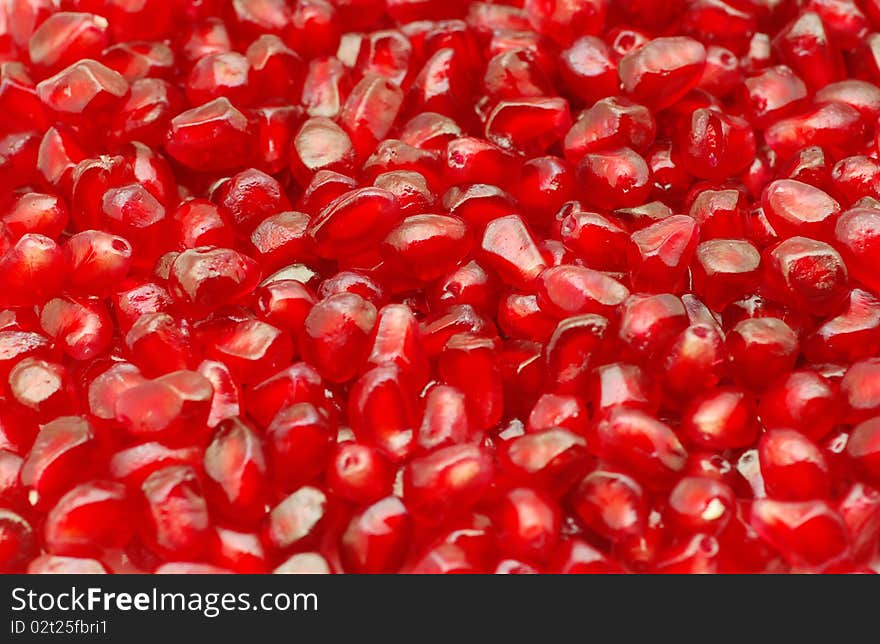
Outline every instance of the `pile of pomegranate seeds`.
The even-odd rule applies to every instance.
[[[7,0],[0,5],[0,487],[0,572],[866,572],[879,568],[880,505],[880,0],[331,0]]]

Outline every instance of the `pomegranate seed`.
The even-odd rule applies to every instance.
[[[879,480],[880,464],[878,449],[880,437],[877,420],[874,418],[859,424],[853,431],[847,443],[847,452],[864,476],[875,483]]]
[[[196,468],[201,467],[201,454],[199,448],[195,447],[170,448],[160,443],[154,442],[148,442],[138,444],[120,451],[112,456],[109,466],[110,472],[114,478],[120,480],[130,487],[137,488],[141,486],[146,478],[154,472],[167,466],[176,465],[184,465]]]
[[[184,251],[175,258],[172,264],[169,282],[171,295],[181,303],[207,309],[219,308],[248,294],[256,287],[259,276],[259,270],[255,261],[249,257],[231,249],[203,247]]]
[[[319,255],[330,258],[337,258],[362,251],[385,236],[398,220],[399,212],[399,205],[393,194],[379,188],[361,188],[344,194],[332,202],[315,218],[310,221],[308,231],[316,246]]]
[[[564,540],[554,553],[548,566],[549,571],[558,574],[595,574],[599,573],[614,574],[624,572],[619,564],[586,542],[579,539]]]
[[[27,456],[22,464],[20,476],[22,485],[29,490],[37,493],[37,503],[45,503],[77,482],[88,477],[90,468],[81,466],[98,454],[94,430],[85,418],[74,416],[61,416],[42,426]]]
[[[560,98],[531,98],[526,97],[515,100],[499,102],[488,117],[486,123],[486,138],[500,147],[532,154],[541,153],[562,138],[571,126],[571,119],[567,102]]]
[[[152,380],[133,385],[120,393],[115,406],[115,417],[132,436],[151,438],[161,438],[180,441],[193,439],[192,432],[204,432],[212,401],[213,387],[208,379],[194,371],[174,371]]]
[[[263,516],[266,493],[267,466],[260,438],[252,429],[236,418],[221,423],[217,428],[212,441],[204,451],[204,468],[206,476],[206,493],[215,503],[215,507],[228,518],[237,522],[248,522]]]
[[[104,50],[101,55],[101,62],[110,68],[118,72],[130,83],[147,78],[155,78],[170,79],[173,75],[175,53],[169,46],[161,42],[134,41],[116,44]]]
[[[612,59],[609,47],[599,38],[587,35],[578,38],[566,49],[561,54],[560,71],[565,87],[586,103],[594,103],[607,96],[612,96],[617,93],[618,83],[617,67]]]
[[[626,266],[626,254],[629,244],[629,234],[618,223],[599,213],[584,211],[577,202],[568,202],[558,211],[557,219],[560,223],[560,237],[565,247],[587,262],[590,267],[599,270],[618,270]]]
[[[878,513],[878,500],[880,500],[877,490],[861,483],[854,483],[840,501],[837,508],[848,528],[852,542],[853,561],[863,561],[873,556],[877,536],[880,529],[880,513]]]
[[[410,533],[410,516],[401,500],[394,496],[389,496],[374,503],[352,518],[341,538],[341,559],[347,572],[373,574],[395,572],[402,563]]]
[[[805,11],[777,35],[773,43],[783,58],[801,75],[809,88],[816,90],[834,81],[839,80],[841,74],[842,62],[839,51],[831,43],[820,15],[811,11]]]
[[[68,557],[49,555],[47,554],[33,559],[27,570],[28,574],[106,574],[109,572],[102,563],[96,559],[73,557]]]
[[[511,281],[514,285],[527,288],[547,265],[531,232],[519,216],[511,215],[490,221],[486,226],[480,246],[486,264],[495,270],[504,281]]]
[[[705,67],[706,57],[706,48],[697,41],[686,37],[666,37],[654,39],[624,56],[621,60],[618,68],[623,89],[639,102],[649,105],[658,110],[671,105],[681,98],[698,83]]]
[[[836,244],[839,248],[849,270],[854,277],[872,289],[877,285],[876,279],[869,268],[872,258],[876,253],[877,243],[873,227],[876,218],[880,218],[880,214],[877,210],[866,208],[853,208],[843,213],[837,221],[834,233]]]
[[[631,470],[640,477],[646,477],[652,486],[661,480],[670,478],[683,469],[687,458],[687,453],[671,429],[665,424],[638,409],[619,408],[597,424],[596,431],[598,441],[596,449],[602,458]]]
[[[165,150],[175,160],[187,167],[195,170],[216,171],[227,170],[246,164],[252,153],[252,124],[247,117],[229,102],[224,96],[179,114],[171,119],[165,143]]]
[[[38,538],[30,524],[24,518],[12,511],[5,509],[0,509],[0,569],[5,574],[22,572],[26,565],[33,560],[39,551]]]
[[[251,416],[260,427],[267,427],[281,409],[299,402],[311,402],[318,405],[325,400],[321,377],[314,367],[302,362],[298,362],[280,371],[267,379],[244,390],[244,402]]]
[[[346,442],[338,445],[330,456],[327,473],[328,484],[332,490],[342,498],[359,503],[369,503],[388,495],[392,488],[394,472],[388,459],[379,451],[367,445],[353,442]]]
[[[718,180],[739,173],[754,159],[755,151],[754,135],[751,127],[743,118],[727,115],[714,109],[703,108],[693,111],[687,128],[681,136],[682,166],[695,177]]]
[[[334,382],[343,382],[352,378],[358,371],[366,358],[369,347],[369,336],[374,327],[377,315],[375,307],[369,302],[354,293],[337,293],[316,304],[309,313],[304,322],[303,334],[300,341],[300,349],[303,355],[325,377]]]
[[[648,509],[642,488],[636,480],[625,474],[609,470],[597,469],[586,476],[571,493],[573,508],[580,520],[591,530],[612,541],[621,541],[626,537],[640,535],[646,526]]]
[[[62,70],[55,75],[39,83],[36,88],[37,94],[43,104],[63,122],[83,128],[94,128],[108,121],[108,115],[123,105],[129,94],[129,84],[120,74],[93,60],[83,59]]]
[[[0,279],[9,286],[0,298],[0,304],[9,307],[35,306],[61,293],[67,262],[62,248],[53,240],[43,235],[27,233],[6,248],[6,252],[0,259]]]
[[[668,519],[675,528],[683,534],[691,534],[697,532],[712,535],[716,535],[723,531],[735,511],[735,500],[733,490],[723,482],[707,477],[683,477],[673,489],[668,499]]]
[[[773,182],[767,186],[762,196],[762,206],[769,222],[778,233],[787,236],[800,235],[828,241],[832,236],[835,223],[841,211],[840,205],[824,191],[808,184],[786,179]]]
[[[580,115],[565,137],[564,150],[566,157],[573,162],[579,161],[586,153],[610,148],[629,147],[640,152],[647,150],[653,142],[656,135],[656,122],[650,111],[645,107],[621,97],[614,97],[601,99]]]
[[[302,402],[281,409],[266,430],[267,449],[270,462],[277,482],[284,489],[292,489],[311,480],[322,471],[329,459],[334,437],[332,424],[324,411],[307,402]],[[257,480],[266,473],[262,472],[256,475]]]
[[[385,237],[380,248],[384,258],[393,269],[401,271],[425,282],[433,280],[453,269],[468,252],[470,244],[470,238],[466,224],[457,218],[440,215],[431,215],[423,214],[406,218]]]
[[[629,296],[629,291],[619,282],[599,272],[577,266],[564,265],[549,268],[541,274],[538,284],[538,303],[541,308],[556,317],[563,318],[578,314],[593,313],[608,316]]]
[[[267,217],[290,208],[290,204],[280,184],[272,177],[258,170],[250,169],[238,173],[227,182],[222,183],[211,195],[213,200],[217,202],[222,212],[227,215],[234,225],[240,229],[249,229],[259,221]]]
[[[743,102],[751,121],[757,126],[763,128],[786,116],[795,112],[799,107],[803,106],[808,95],[807,89],[802,79],[787,66],[780,65],[767,68],[743,81],[744,89]]]
[[[831,382],[819,373],[811,370],[798,370],[784,376],[768,387],[761,396],[760,416],[764,425],[770,429],[790,428],[799,431],[813,440],[819,440],[828,434],[836,423],[839,409],[837,393]]]
[[[716,311],[722,310],[729,304],[753,292],[760,282],[759,266],[761,261],[760,253],[752,244],[746,241],[722,239],[713,239],[702,243],[697,246],[691,271],[691,275],[695,289],[702,293],[705,303]]]
[[[149,545],[159,554],[177,560],[198,559],[206,550],[210,536],[210,523],[207,504],[195,471],[191,467],[183,465],[173,465],[156,470],[140,485],[147,505],[147,524],[145,530],[145,537]]]
[[[758,433],[758,427],[755,416],[756,411],[754,401],[750,395],[744,391],[733,387],[724,387],[705,393],[690,404],[684,414],[682,428],[685,435],[697,445],[711,449],[728,449],[738,447],[745,447],[753,443]]]
[[[119,483],[103,481],[94,481],[76,486],[66,493],[48,513],[44,530],[47,549],[56,555],[76,555],[101,554],[101,547],[117,547],[125,544],[130,537],[129,505],[125,487]]]
[[[622,303],[618,333],[619,338],[628,349],[639,358],[652,356],[668,347],[673,338],[687,327],[687,313],[680,299],[670,294],[659,295],[632,295]]]
[[[682,215],[674,215],[634,232],[631,236],[632,242],[628,251],[628,260],[633,287],[651,292],[676,291],[684,279],[687,267],[696,248],[699,231],[698,226],[692,218]]]
[[[824,146],[845,151],[851,148],[857,140],[863,136],[864,124],[861,114],[855,109],[845,104],[836,102],[818,106],[800,114],[776,121],[765,130],[764,138],[769,147],[783,159],[789,158],[806,144]]]
[[[258,574],[267,572],[267,566],[265,550],[258,534],[240,532],[225,528],[217,527],[210,545],[211,560],[218,566],[241,574]]]
[[[560,510],[553,501],[541,492],[527,488],[516,488],[507,493],[498,506],[495,519],[499,537],[499,549],[507,555],[535,561],[545,561],[553,551],[558,541],[561,518]]]
[[[589,152],[583,156],[577,168],[578,174],[584,185],[586,202],[602,209],[611,209],[636,206],[644,202],[650,192],[651,184],[651,171],[644,158],[628,146],[614,149],[596,152]]]
[[[815,500],[799,502],[788,502],[765,499],[756,501],[752,506],[751,523],[760,536],[792,565],[803,565],[820,570],[846,556],[849,546],[849,537],[846,526],[840,516],[823,501]]]
[[[315,487],[304,486],[292,493],[275,506],[269,514],[265,530],[265,538],[272,547],[282,550],[286,550],[294,546],[301,548],[315,541],[319,529],[326,518],[328,499],[324,492]]]
[[[734,373],[749,387],[760,388],[776,377],[792,368],[797,358],[798,348],[798,338],[794,331],[781,319],[770,317],[743,320],[728,334],[727,343],[729,354],[733,362]]]
[[[492,480],[494,466],[490,456],[484,448],[472,445],[459,445],[438,449],[410,461],[404,472],[404,499],[413,513],[427,520],[438,522],[453,512],[458,513],[467,511],[478,501]]]
[[[41,418],[50,419],[60,415],[70,414],[77,411],[75,395],[69,375],[61,365],[31,358],[25,358],[16,364],[10,372],[8,383],[11,396],[20,404],[31,409]]]
[[[847,293],[848,274],[843,259],[830,245],[804,237],[792,237],[766,250],[764,258],[764,280],[768,293],[772,293],[776,298],[791,305],[794,310],[808,310],[818,313],[827,313],[837,309]]]

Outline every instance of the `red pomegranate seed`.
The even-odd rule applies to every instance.
[[[748,386],[758,388],[766,384],[771,380],[792,368],[797,358],[798,348],[798,339],[791,327],[782,320],[772,317],[744,319],[727,335],[727,347],[733,362],[734,374]]]
[[[637,409],[619,408],[597,424],[596,431],[598,442],[596,448],[598,454],[603,458],[622,467],[630,469],[640,477],[647,477],[646,484],[657,485],[663,480],[673,477],[684,468],[688,454],[671,429],[664,423]]]
[[[742,89],[744,105],[753,123],[757,126],[763,128],[779,119],[796,111],[798,107],[803,106],[808,95],[806,87],[802,79],[787,66],[781,65],[765,69],[753,76],[744,80]]]
[[[589,372],[591,356],[601,344],[608,333],[609,323],[608,319],[599,315],[589,314],[564,319],[557,324],[543,351],[549,376],[554,377],[555,389],[562,393],[572,393],[579,390],[584,385]]]
[[[5,574],[22,572],[28,563],[32,561],[39,551],[38,538],[30,524],[21,516],[10,510],[0,508],[0,569]]]
[[[390,231],[381,244],[380,251],[391,268],[412,276],[421,281],[427,282],[437,278],[457,266],[460,260],[468,253],[470,245],[470,235],[466,224],[457,218],[440,215],[423,214],[406,218]]]
[[[754,159],[755,149],[754,135],[751,127],[745,119],[725,114],[715,109],[701,108],[692,113],[687,129],[682,132],[681,146],[683,167],[694,176],[706,179],[719,180],[739,173]]]
[[[28,233],[39,234],[52,239],[58,239],[68,223],[69,216],[67,206],[64,201],[57,196],[50,194],[33,192],[29,192],[18,196],[2,216],[2,220],[11,236],[18,238]]]
[[[827,241],[833,236],[833,229],[841,210],[840,205],[824,191],[808,184],[786,179],[773,182],[767,186],[762,196],[762,206],[769,222],[778,233],[790,236],[799,235]]]
[[[333,492],[344,499],[360,503],[369,503],[388,495],[392,488],[394,472],[389,460],[378,450],[364,444],[352,442],[345,442],[338,445],[330,456],[327,472],[328,484]]]
[[[494,470],[493,461],[485,448],[465,444],[438,449],[410,461],[405,470],[403,482],[404,500],[414,514],[432,522],[440,522],[451,513],[461,513],[473,507],[491,483]]]
[[[636,480],[625,474],[609,470],[597,469],[586,476],[571,493],[573,508],[580,520],[589,528],[607,539],[617,542],[627,537],[640,535],[647,524],[648,507],[643,490]]]
[[[132,436],[144,438],[160,438],[179,441],[193,440],[193,432],[204,432],[212,401],[213,387],[208,379],[196,372],[190,371],[175,371],[151,380],[145,381],[127,388],[120,393],[116,401],[115,410],[116,419]]]
[[[45,106],[49,110],[62,122],[85,129],[95,128],[107,123],[111,114],[123,105],[129,94],[129,84],[120,74],[93,60],[83,59],[70,65],[53,76],[39,83],[36,88],[37,94]]]
[[[225,98],[218,98],[214,100],[177,115],[170,122],[164,148],[172,158],[190,169],[212,171],[227,170],[245,164],[251,156],[253,148],[252,133],[252,124],[248,118]]]
[[[616,574],[624,571],[619,564],[586,542],[579,539],[570,539],[563,542],[556,550],[548,566],[548,571],[557,574],[590,574],[605,573]]]
[[[147,507],[145,537],[150,548],[160,555],[176,560],[198,559],[206,550],[210,536],[210,522],[207,503],[195,471],[190,467],[183,465],[172,465],[155,471],[142,483],[141,488]]]
[[[790,238],[766,250],[764,256],[764,284],[768,292],[779,300],[788,304],[795,310],[812,311],[816,313],[826,313],[836,310],[847,294],[848,276],[845,263],[837,251],[826,243],[799,236]]]
[[[753,398],[746,392],[734,387],[723,387],[707,392],[693,401],[684,413],[682,430],[687,438],[699,446],[717,450],[748,446],[754,442],[758,432],[758,427],[755,416],[756,411]]]
[[[776,121],[765,130],[764,137],[768,146],[782,158],[788,158],[803,147],[804,142],[848,151],[863,136],[864,124],[861,114],[853,108],[843,103],[829,103],[811,109],[800,114]]]
[[[810,370],[798,370],[783,376],[765,390],[761,397],[760,416],[763,423],[769,429],[779,429],[790,428],[803,433],[813,440],[819,440],[828,434],[836,423],[840,409],[836,387],[818,372]]]
[[[505,554],[531,561],[545,561],[553,551],[558,541],[561,521],[561,513],[554,501],[539,491],[528,488],[516,488],[507,493],[499,505],[495,519],[495,524],[499,534],[499,549]]]
[[[880,426],[875,418],[857,425],[853,431],[847,443],[847,453],[853,460],[857,467],[871,482],[876,483],[880,478],[880,450]]]
[[[852,549],[853,559],[858,562],[872,557],[874,542],[880,529],[880,513],[878,507],[880,496],[875,488],[857,482],[851,486],[841,499],[837,508],[848,528],[852,541]]]
[[[496,271],[503,280],[512,282],[515,286],[528,287],[547,265],[531,232],[519,216],[511,215],[490,221],[486,226],[480,246],[486,264]]]
[[[820,88],[835,80],[839,80],[842,70],[842,61],[840,51],[831,44],[822,19],[820,15],[811,11],[804,11],[775,37],[774,44],[783,59],[802,75],[808,87],[815,90]]]
[[[763,435],[759,443],[759,455],[761,467],[761,473],[768,496],[777,499],[794,501],[827,498],[830,492],[829,467],[819,447],[802,434],[794,430],[774,429]]]
[[[281,409],[266,429],[266,449],[276,481],[283,489],[292,489],[311,480],[323,471],[331,455],[334,436],[334,427],[325,411],[308,402],[301,402]],[[255,480],[266,475],[264,471],[255,474]]]
[[[561,61],[560,73],[566,88],[588,104],[617,93],[618,81],[617,69],[608,46],[596,36],[583,36],[578,38],[566,49],[561,54]]]
[[[351,379],[359,370],[367,356],[369,336],[374,327],[377,315],[375,307],[361,297],[353,293],[338,293],[316,304],[305,319],[300,348],[304,358],[314,365],[323,376],[334,382],[343,382]]]
[[[301,548],[315,542],[320,528],[326,518],[328,499],[324,492],[313,486],[304,486],[293,492],[272,509],[268,516],[268,522],[265,526],[265,538],[271,547],[286,551],[294,546]]]
[[[367,573],[374,574],[395,572],[399,568],[406,553],[406,546],[410,536],[411,524],[409,513],[401,500],[393,495],[373,503],[352,519],[341,538],[340,554],[345,570],[352,573]]]
[[[697,244],[699,231],[698,226],[692,218],[682,215],[674,215],[632,233],[630,246],[627,257],[633,287],[651,292],[676,291],[680,287]]]
[[[578,174],[584,185],[584,198],[587,203],[603,209],[611,209],[636,206],[644,202],[650,193],[651,185],[651,171],[644,158],[628,146],[595,152],[589,152],[583,156],[577,168]]]
[[[880,404],[880,361],[875,358],[854,362],[845,372],[840,382],[841,402],[845,405],[844,416],[850,422],[857,423],[875,416],[877,409]]]
[[[755,530],[791,564],[797,566],[803,565],[821,570],[846,556],[849,548],[849,537],[847,529],[841,517],[823,501],[788,502],[772,500],[757,500],[752,506],[751,523]]]
[[[735,511],[734,491],[725,483],[709,477],[683,477],[673,489],[668,500],[668,521],[682,534],[692,534],[696,532],[712,535],[716,535],[723,531]]]
[[[260,436],[253,430],[238,419],[232,419],[219,424],[211,442],[205,449],[204,462],[206,493],[220,513],[230,520],[236,522],[247,523],[263,516],[267,493],[267,464]]]
[[[654,39],[624,56],[619,63],[619,72],[623,89],[637,100],[658,109],[670,106],[683,96],[698,83],[705,67],[706,55],[706,48],[697,41],[686,37],[665,37]]]
[[[66,493],[48,513],[44,531],[48,551],[58,555],[100,555],[102,547],[117,547],[123,545],[129,540],[131,531],[130,506],[125,487],[119,483],[104,481],[94,481],[76,486]]]
[[[88,477],[91,469],[98,469],[94,459],[99,458],[98,447],[93,427],[85,418],[76,416],[61,416],[42,426],[27,456],[22,464],[20,476],[22,485],[28,490],[36,493],[36,502],[44,504],[76,483]]]
[[[337,258],[366,250],[369,246],[383,238],[399,219],[399,205],[393,194],[379,188],[361,188],[344,194],[332,202],[316,217],[310,221],[308,232],[315,244],[319,255],[331,258]]]

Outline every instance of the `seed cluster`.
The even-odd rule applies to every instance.
[[[875,570],[880,528],[880,40],[879,0],[143,0],[16,0],[0,3],[0,509],[0,572],[499,572],[866,572]]]

